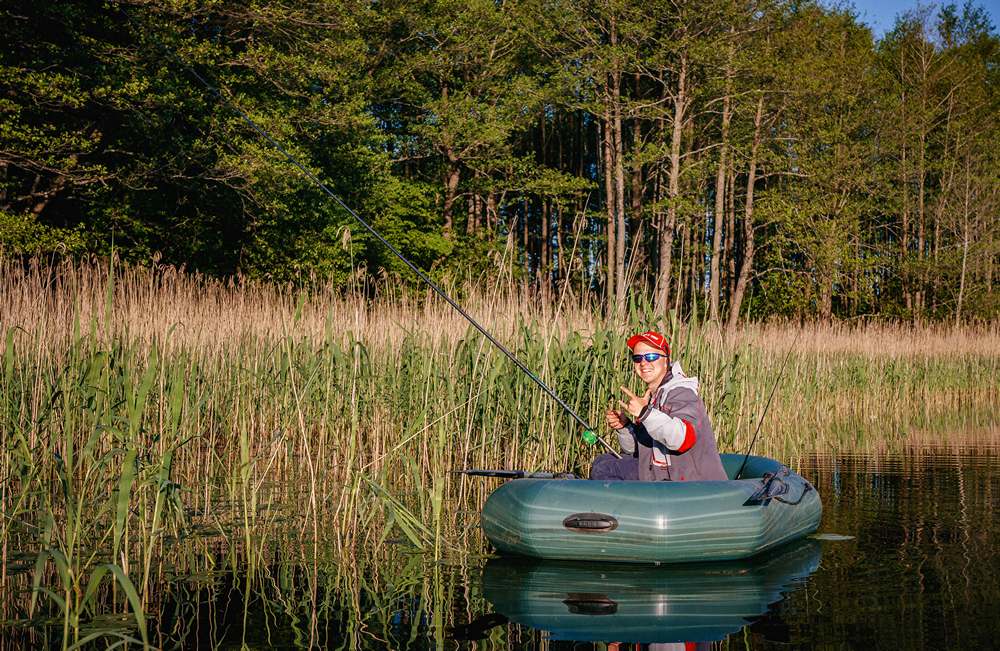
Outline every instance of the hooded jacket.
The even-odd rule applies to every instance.
[[[671,480],[686,481],[699,480],[728,480],[721,462],[714,433],[704,404],[698,395],[698,378],[685,376],[678,361],[673,363],[667,374],[636,421],[617,431],[622,450],[638,457],[639,480]]]

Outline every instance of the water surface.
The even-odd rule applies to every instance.
[[[165,582],[158,610],[150,614],[158,647],[208,649],[268,648],[403,649],[647,649],[661,651],[677,648],[724,649],[979,649],[1000,647],[1000,438],[964,445],[947,439],[911,445],[896,451],[844,454],[817,454],[787,461],[819,489],[824,509],[819,539],[804,540],[743,562],[652,567],[608,564],[555,563],[484,556],[467,550],[450,550],[440,562],[398,543],[391,553],[350,564],[289,559],[253,570],[233,566],[197,576],[176,575]],[[58,627],[44,634],[8,623],[0,628],[0,649],[58,644]]]
[[[942,441],[910,446],[897,452],[811,456],[796,463],[798,471],[815,482],[823,498],[824,512],[819,539],[786,547],[747,562],[685,568],[584,568],[555,563],[517,564],[510,561],[490,561],[482,575],[487,599],[518,628],[508,648],[528,648],[546,640],[552,649],[604,649],[604,642],[634,643],[619,646],[668,649],[678,642],[712,642],[704,648],[828,648],[943,649],[996,648],[1000,643],[1000,524],[997,509],[1000,492],[1000,444],[959,445]]]

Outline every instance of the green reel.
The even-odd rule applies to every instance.
[[[582,439],[586,444],[591,446],[595,445],[598,441],[598,437],[597,433],[592,430],[584,430],[582,433]]]

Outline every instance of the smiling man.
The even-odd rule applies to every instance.
[[[591,480],[675,480],[679,481],[728,479],[721,463],[713,430],[704,404],[698,395],[698,379],[684,375],[678,362],[671,364],[669,344],[660,332],[648,331],[633,336],[628,341],[635,372],[646,385],[646,391],[641,396],[621,387],[628,400],[620,402],[624,410],[609,409],[606,414],[607,425],[617,431],[621,448],[627,454],[622,459],[607,453],[596,458],[591,468]]]

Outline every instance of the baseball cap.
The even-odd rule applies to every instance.
[[[670,353],[669,343],[666,338],[661,333],[654,331],[647,331],[632,336],[628,339],[627,344],[630,350],[634,348],[640,342],[644,342],[658,349],[664,351],[669,357]]]

